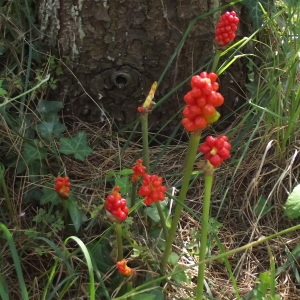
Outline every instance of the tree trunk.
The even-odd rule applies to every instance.
[[[39,11],[41,29],[44,34],[44,41],[54,48],[61,57],[70,61],[69,66],[73,74],[66,71],[60,79],[60,87],[55,92],[65,103],[65,113],[84,121],[95,122],[103,121],[103,109],[120,126],[130,123],[136,118],[137,107],[141,105],[147,95],[153,81],[157,81],[182,38],[190,21],[194,18],[219,6],[218,1],[192,0],[188,1],[162,0],[106,0],[44,0],[40,2]],[[209,16],[196,22],[157,91],[156,100],[170,92],[174,87],[192,74],[211,59],[213,49],[214,27],[219,14]],[[172,94],[160,109],[155,110],[151,116],[151,127],[157,129],[172,117],[182,104],[182,96],[189,88],[187,83],[183,88]],[[179,124],[177,118],[169,127]],[[232,85],[224,84],[227,88]]]

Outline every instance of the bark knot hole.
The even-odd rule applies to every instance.
[[[118,88],[120,89],[124,88],[129,84],[132,79],[131,75],[129,73],[121,71],[117,71],[112,74],[111,79],[112,83]]]

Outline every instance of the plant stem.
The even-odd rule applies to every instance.
[[[7,205],[10,221],[13,221],[14,213],[12,205],[7,188],[4,176],[5,170],[5,169],[2,163],[0,163],[0,188],[2,189],[5,200]]]
[[[123,259],[123,251],[122,234],[122,224],[120,223],[115,223],[115,228],[117,244],[117,261],[119,261]]]
[[[148,112],[147,114],[141,115],[142,134],[143,150],[143,162],[146,168],[147,172],[149,172],[149,150],[148,131]]]
[[[183,178],[182,186],[178,198],[179,202],[177,203],[176,207],[172,221],[171,227],[169,231],[168,237],[166,241],[165,249],[163,255],[161,265],[161,271],[163,275],[166,269],[168,258],[171,252],[171,248],[174,241],[179,220],[180,220],[181,214],[183,207],[180,203],[184,203],[189,186],[190,179],[192,174],[194,163],[201,135],[202,134],[191,134],[190,138],[185,159],[184,173]]]
[[[135,205],[136,200],[137,188],[137,182],[133,182],[132,184],[131,195],[131,207],[132,209]]]
[[[222,51],[221,50],[217,50],[215,55],[214,58],[213,64],[211,70],[211,72],[216,72],[217,66],[222,53]]]
[[[166,225],[165,218],[161,205],[159,202],[155,202],[156,207],[161,221],[162,220],[164,221],[162,222],[161,223],[161,224],[164,234],[165,240],[167,240],[168,234],[168,229]]]
[[[146,171],[149,172],[150,170],[149,148],[148,135],[148,113],[141,115],[142,134],[143,146],[143,161],[146,168]],[[155,204],[160,218],[160,222],[164,233],[165,239],[167,239],[168,231],[166,224],[165,218],[163,212],[161,205],[158,201]]]
[[[213,180],[213,172],[207,172],[204,177],[205,181],[204,199],[202,217],[201,228],[200,247],[199,258],[199,262],[204,261],[205,259],[207,247],[207,241],[209,229],[210,202],[211,196],[211,191]],[[205,268],[205,264],[200,264],[198,270],[198,277],[196,291],[196,300],[202,300],[203,298],[204,276]]]

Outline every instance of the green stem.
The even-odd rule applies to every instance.
[[[164,221],[162,222],[161,223],[161,224],[164,234],[165,240],[167,240],[168,234],[168,229],[166,225],[165,218],[161,205],[159,202],[155,202],[156,207],[161,221],[162,220]]]
[[[180,203],[184,203],[188,189],[189,189],[189,184],[193,169],[197,151],[201,135],[197,134],[198,135],[191,135],[189,142],[185,159],[185,166],[182,185],[178,198],[179,202],[177,203],[172,222],[166,242],[165,249],[162,258],[161,267],[161,271],[163,275],[165,273],[167,264],[168,258],[171,252],[172,245],[175,238],[177,228],[181,215],[183,209],[183,205]]]
[[[205,177],[205,182],[204,199],[202,216],[201,229],[200,245],[199,262],[204,261],[205,259],[207,247],[207,241],[209,229],[210,202],[211,198],[211,192],[213,180],[213,176],[211,171],[208,175],[206,172],[204,179]],[[198,270],[198,278],[196,290],[196,300],[201,300],[203,299],[204,277],[205,268],[205,264],[200,264]]]
[[[149,150],[148,131],[148,114],[143,114],[145,115],[141,115],[142,134],[143,148],[143,162],[146,169],[148,173],[150,169],[149,166],[150,166],[149,159]]]
[[[210,71],[215,73],[217,68],[218,63],[221,56],[222,52],[221,50],[217,50],[215,55],[214,58],[213,64],[211,69],[212,70]]]
[[[115,228],[117,244],[117,261],[119,261],[123,259],[123,251],[122,234],[122,224],[120,223],[115,223]]]
[[[14,213],[12,205],[7,188],[4,176],[5,170],[5,169],[2,163],[0,163],[0,186],[3,192],[4,197],[7,205],[10,221],[12,221],[14,216]]]
[[[134,207],[136,202],[137,186],[137,182],[133,182],[132,184],[131,195],[131,208],[133,208]]]
[[[148,113],[141,115],[142,134],[143,146],[143,162],[147,172],[151,171],[150,170],[149,148],[148,134]],[[160,218],[160,221],[164,234],[166,240],[168,231],[165,219],[160,202],[156,202],[155,204],[159,214]]]

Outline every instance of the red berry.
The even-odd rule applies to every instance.
[[[139,195],[144,196],[144,202],[146,205],[150,205],[155,202],[164,200],[165,197],[166,187],[162,185],[162,178],[156,175],[152,175],[146,174],[145,173],[141,188],[138,190]]]
[[[230,143],[228,141],[228,137],[226,136],[220,136],[216,138],[214,138],[211,136],[207,136],[204,143],[199,146],[199,151],[203,153],[204,153],[206,159],[215,167],[216,167],[220,166],[223,161],[224,160],[229,158],[230,157],[230,153],[229,151],[231,147]]]
[[[195,104],[195,97],[193,97],[193,95],[190,90],[184,97],[184,101],[188,104],[192,105]]]
[[[120,192],[119,194],[120,187],[116,186],[113,190],[111,194],[106,197],[105,206],[106,211],[110,214],[107,214],[115,221],[121,222],[125,220],[126,219],[129,212],[129,210],[127,206],[127,201],[123,198],[122,198]]]
[[[212,72],[207,75],[207,76],[211,81],[211,83],[214,83],[218,77],[218,75]]]
[[[203,107],[202,111],[204,115],[211,115],[215,114],[216,110],[215,110],[214,106],[211,105],[211,104],[207,104]]]
[[[221,46],[225,46],[231,42],[235,37],[235,32],[237,29],[237,24],[239,23],[239,19],[234,11],[230,12],[227,12],[222,15],[217,25],[216,26],[215,35],[215,39],[220,45]]]

